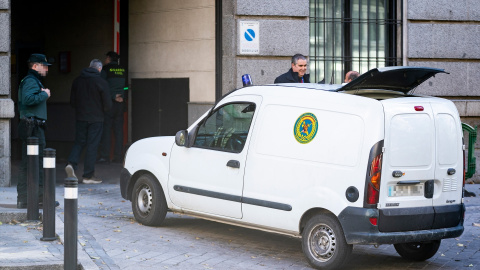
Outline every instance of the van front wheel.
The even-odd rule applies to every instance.
[[[419,261],[423,261],[428,259],[435,255],[438,250],[440,246],[441,240],[435,240],[428,242],[414,242],[410,243],[394,244],[394,247],[398,254],[405,259],[410,260]]]
[[[317,215],[310,219],[307,223],[302,234],[302,248],[304,254],[312,266],[318,269],[336,269],[346,262],[348,257],[352,251],[352,245],[347,244],[342,227],[336,218],[330,215]]]
[[[164,221],[167,211],[167,206],[163,190],[158,180],[152,174],[144,174],[139,177],[134,186],[132,197],[132,208],[135,219],[143,225],[152,226],[158,226]]]

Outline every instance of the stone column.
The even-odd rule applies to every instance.
[[[10,46],[11,34],[10,11],[10,0],[0,0],[0,187],[10,186],[11,180],[11,158],[10,119],[14,117],[14,105],[10,95],[10,90],[11,86],[10,81]]]

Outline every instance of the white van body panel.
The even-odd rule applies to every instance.
[[[269,90],[276,91],[274,95],[265,95],[252,136],[254,138],[250,145],[246,167],[243,196],[267,201],[288,204],[293,208],[290,212],[248,204],[242,204],[244,222],[271,227],[279,227],[283,230],[299,231],[299,219],[310,209],[325,209],[337,215],[347,206],[362,206],[368,153],[373,145],[383,138],[383,108],[379,102],[366,98],[342,94],[340,101],[338,93],[311,90],[311,93],[303,93],[297,98],[289,96],[290,89],[280,89]],[[299,144],[293,135],[295,120],[304,113],[313,113],[320,124],[316,137],[308,144]],[[359,188],[360,199],[353,203],[345,201],[345,191],[350,185]]]
[[[230,200],[221,200],[217,198],[176,191],[174,186],[180,186],[197,189],[203,191],[214,192],[240,198],[242,197],[245,166],[248,150],[245,146],[241,153],[234,153],[194,147],[188,148],[174,145],[171,154],[171,162],[168,186],[168,194],[173,203],[183,210],[211,214],[238,219],[242,218],[241,200],[234,201]],[[233,95],[224,99],[218,106],[237,101],[243,102],[247,100],[260,106],[262,100],[261,96],[255,95],[250,95],[237,97]],[[226,166],[229,160],[237,160],[242,165],[237,169]],[[251,136],[247,136],[246,145],[247,147]],[[256,114],[251,122],[255,123]],[[185,164],[189,164],[188,169],[185,168]],[[254,124],[249,128],[252,129]]]
[[[380,195],[379,208],[384,208],[387,204],[392,205],[397,205],[396,207],[414,207],[432,206],[432,200],[424,198],[424,187],[425,181],[430,180],[434,178],[435,165],[435,132],[434,118],[431,106],[427,99],[419,98],[411,98],[407,99],[390,99],[382,102],[385,109],[385,146]],[[402,185],[396,183],[400,182],[417,181],[420,180],[419,184],[411,185]],[[391,175],[395,171],[401,171],[404,175],[398,178]],[[414,106],[420,106],[425,109],[422,111],[416,111]]]
[[[170,153],[172,148],[175,144],[173,136],[166,136],[164,137],[154,137],[142,139],[135,142],[135,144],[130,147],[125,158],[125,163],[124,167],[133,175],[139,172],[148,172],[155,176],[162,186],[166,186],[168,182],[168,175],[170,164],[170,160],[169,155],[163,157],[161,153]],[[175,208],[171,201],[167,199],[168,207],[173,209]]]
[[[437,152],[435,176],[435,192],[433,198],[433,204],[438,206],[456,204],[460,203],[463,191],[463,169],[464,163],[462,150],[463,144],[463,132],[461,128],[461,123],[460,118],[455,106],[452,101],[441,99],[435,99],[436,103],[432,103],[433,110],[435,115],[436,131],[437,136],[436,145]],[[448,169],[454,169],[456,173],[449,175],[448,173]]]

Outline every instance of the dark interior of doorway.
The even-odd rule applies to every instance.
[[[131,106],[132,124],[132,143],[138,140],[149,137],[158,136],[174,136],[177,131],[188,128],[189,78],[157,78],[155,79],[132,79],[131,84],[131,88],[132,102]]]

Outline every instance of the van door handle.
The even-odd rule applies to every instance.
[[[429,199],[433,198],[434,192],[434,180],[429,180],[425,182],[424,191],[424,197]]]
[[[397,182],[397,185],[415,185],[420,184],[420,181],[418,180],[414,180],[410,181],[401,181]]]
[[[229,167],[236,168],[240,168],[240,162],[236,160],[229,160],[226,165]]]
[[[450,168],[447,170],[447,174],[450,175],[452,175],[456,173],[456,170],[454,168]]]

